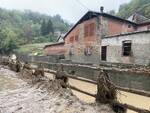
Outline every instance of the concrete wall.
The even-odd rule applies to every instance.
[[[18,57],[20,61],[26,62],[37,61],[48,62],[52,63],[56,63],[61,62],[59,61],[65,57],[62,55],[56,55],[42,56],[33,56],[25,55],[17,54],[17,58]]]
[[[124,71],[125,72],[117,71],[107,71],[107,72],[114,84],[115,84],[119,86],[131,88],[137,89],[139,90],[150,91],[150,78],[149,73],[139,73]],[[97,81],[97,77],[99,73],[98,71],[91,69],[83,67],[80,67],[64,66],[64,70],[69,73],[74,72],[74,75],[71,76],[77,76],[89,79],[96,81]],[[57,66],[51,65],[49,65],[45,66],[51,69],[57,70]],[[126,67],[125,65],[125,67],[123,66],[125,69]]]
[[[102,39],[102,46],[107,46],[107,62],[125,63],[129,63],[138,64],[145,65],[143,64],[149,65],[150,63],[150,32],[148,31],[149,32],[134,33],[136,34],[123,35],[111,37],[109,37]],[[132,42],[132,55],[128,57],[123,56],[122,53],[122,41],[126,41],[124,40],[131,40]]]

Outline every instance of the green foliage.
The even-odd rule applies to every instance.
[[[10,29],[4,29],[0,31],[0,41],[1,39],[0,44],[0,52],[1,54],[5,54],[9,52],[14,51],[12,50],[17,48],[17,44],[16,40],[17,34]]]
[[[72,26],[66,22],[64,22],[62,18],[58,15],[53,17],[42,14],[35,12],[29,11],[31,10],[26,10],[23,12],[15,10],[8,10],[0,8],[0,49],[0,53],[4,53],[13,51],[13,49],[17,48],[18,45],[22,45],[30,43],[40,42],[52,42],[56,40],[56,36],[53,35],[55,31],[61,31],[61,33],[64,33],[68,31],[68,29]]]
[[[53,34],[54,32],[53,24],[52,23],[50,19],[49,20],[47,23],[47,31],[48,35],[49,33]]]
[[[48,35],[36,37],[33,38],[35,39],[31,42],[34,43],[38,43],[51,42],[55,42],[56,41],[56,37],[51,34],[48,34]]]
[[[41,33],[42,35],[46,35],[47,34],[46,27],[46,23],[44,19],[41,26]]]
[[[41,26],[41,34],[44,36],[49,34],[53,34],[54,32],[53,24],[52,23],[50,19],[46,22],[44,19]]]
[[[117,16],[119,16],[123,18],[127,18],[134,13],[137,12],[143,15],[143,16],[147,16],[145,17],[150,18],[150,0],[131,0],[131,2],[129,3],[120,5],[119,12],[118,10]]]
[[[33,54],[37,53],[38,55],[42,55],[43,53],[43,49],[45,45],[49,44],[51,43],[37,43],[33,44],[28,44],[20,46],[19,48],[15,50],[15,52],[23,54]]]

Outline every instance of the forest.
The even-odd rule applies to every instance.
[[[128,3],[127,3],[120,5],[118,12],[116,12],[113,10],[109,11],[108,13],[112,14],[113,15],[118,16],[122,18],[126,19],[131,15],[134,13],[137,13],[142,15],[148,18],[150,18],[150,0],[132,0]]]
[[[37,12],[33,12],[29,10],[26,10],[22,12],[17,10],[8,10],[0,8],[0,50],[0,54],[8,53],[13,51],[15,49],[22,45],[35,43],[50,42],[55,42],[58,36],[59,35],[64,33],[68,31],[68,29],[72,26],[68,22],[62,19],[60,15],[50,16],[43,14],[41,14]]]

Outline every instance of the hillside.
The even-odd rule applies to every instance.
[[[150,18],[150,0],[132,0],[128,3],[127,3],[120,5],[120,7],[118,13],[115,15],[122,17],[123,18],[127,18],[131,15],[136,12],[148,18]]]
[[[49,44],[51,43],[37,43],[33,44],[26,44],[21,46],[17,49],[14,51],[21,54],[28,54],[35,55],[33,54],[43,55],[43,49],[45,45]]]
[[[59,34],[67,32],[68,30],[71,26],[69,23],[62,19],[60,15],[51,16],[43,14],[41,14],[37,12],[33,12],[29,10],[26,10],[22,12],[17,10],[8,10],[0,8],[0,41],[1,39],[0,46],[0,53],[6,53],[11,51],[21,45],[34,43],[49,42],[54,42],[58,36]]]

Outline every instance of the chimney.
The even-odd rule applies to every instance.
[[[100,8],[100,12],[103,13],[104,9],[104,7],[102,5]]]

